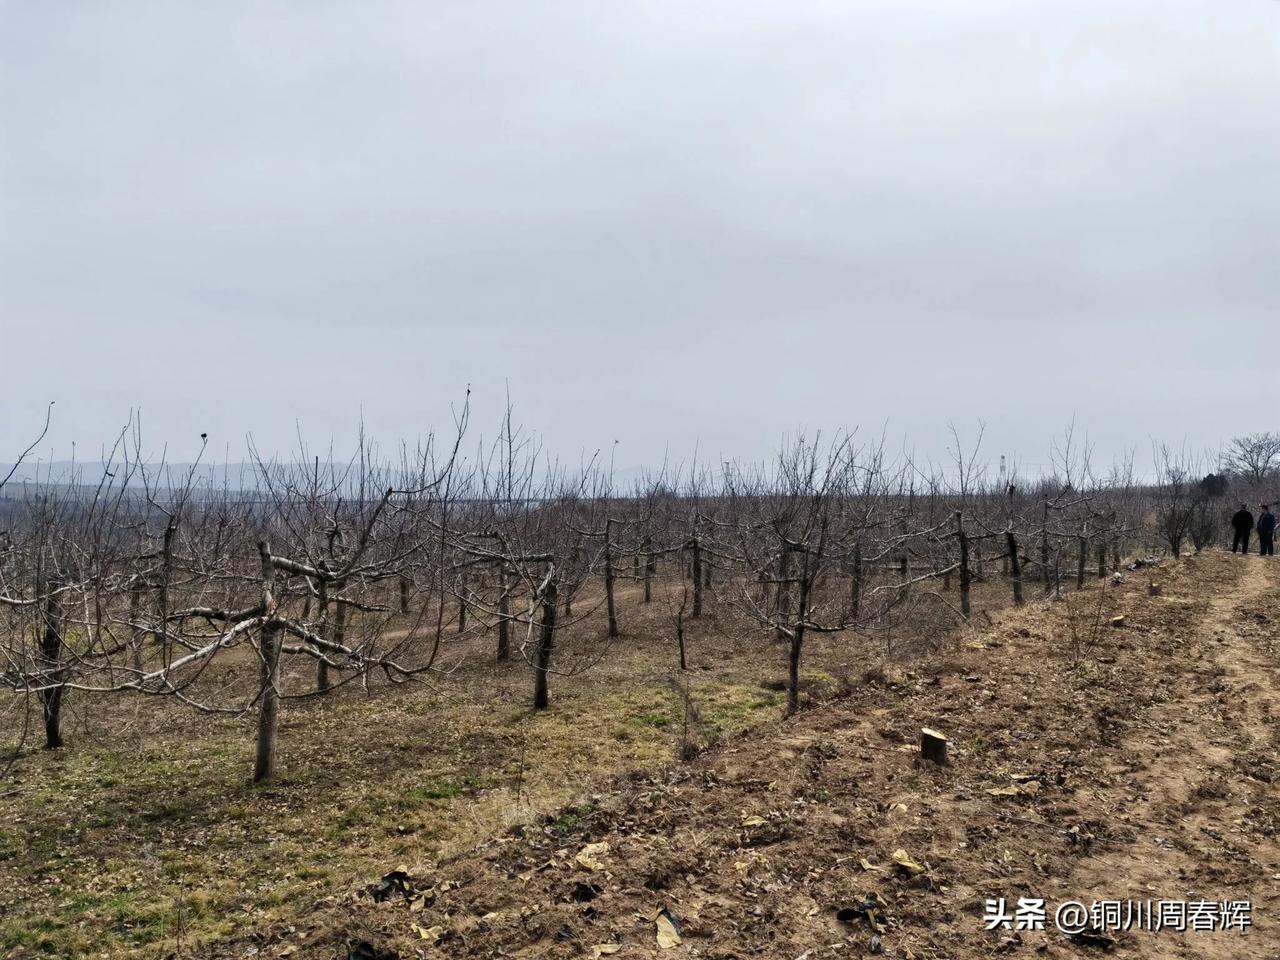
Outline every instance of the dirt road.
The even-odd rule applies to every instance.
[[[1061,957],[1106,953],[1137,958],[1280,958],[1280,608],[1280,565],[1268,560],[1211,553],[1176,564],[1126,572],[1124,583],[1000,614],[929,660],[884,669],[869,663],[851,698],[813,710],[670,771],[611,782],[552,821],[492,839],[464,858],[436,867],[410,866],[412,894],[375,904],[365,895],[326,905],[292,931],[271,931],[262,956],[296,945],[293,957],[342,957],[359,941],[401,956],[817,958],[875,954],[904,958]],[[1054,927],[1056,909],[1066,901],[1149,901],[1165,927],[1067,936]],[[1011,913],[1020,899],[1047,901],[1044,929],[987,929],[988,901],[1002,898]],[[941,768],[916,759],[916,743],[924,725],[947,733],[953,763]],[[1177,904],[1190,904],[1186,932],[1177,932]],[[1243,929],[1191,931],[1195,923],[1242,925]],[[1136,927],[1152,926],[1137,907]]]

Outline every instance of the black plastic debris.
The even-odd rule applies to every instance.
[[[850,906],[838,909],[836,913],[836,919],[842,923],[853,924],[865,919],[874,933],[882,933],[885,928],[884,924],[886,905],[874,892],[865,896],[861,902]]]
[[[572,892],[572,898],[575,902],[582,903],[586,903],[592,901],[603,892],[603,887],[597,884],[577,881]]]
[[[400,960],[398,953],[394,951],[382,950],[365,941],[359,941],[351,947],[347,955],[347,960]]]
[[[383,902],[398,894],[408,901],[413,893],[412,879],[407,873],[401,870],[393,870],[384,876],[370,888],[370,892],[375,902]]]
[[[1107,951],[1112,950],[1117,944],[1115,937],[1105,929],[1095,927],[1069,934],[1067,938],[1070,942],[1083,946],[1095,947]]]

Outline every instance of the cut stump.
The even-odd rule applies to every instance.
[[[948,740],[946,736],[939,732],[928,728],[922,728],[921,737],[920,754],[921,758],[942,765],[948,764],[947,748]]]

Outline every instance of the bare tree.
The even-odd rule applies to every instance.
[[[1197,483],[1192,479],[1196,473],[1196,463],[1186,450],[1177,451],[1164,444],[1156,444],[1154,450],[1157,478],[1154,492],[1156,505],[1155,518],[1160,537],[1174,557],[1179,557],[1195,523],[1197,505],[1202,498]]]
[[[1232,439],[1223,457],[1224,466],[1248,481],[1254,483],[1261,483],[1269,478],[1280,461],[1280,434],[1272,432],[1259,432]]]

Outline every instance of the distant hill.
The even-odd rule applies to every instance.
[[[57,485],[97,486],[104,478],[106,471],[101,462],[51,461],[28,460],[20,465],[9,481],[10,485],[49,483]],[[234,488],[257,486],[255,465],[245,462],[224,464],[202,464],[196,467],[197,476],[206,479],[214,479],[220,484],[225,481]],[[147,477],[163,486],[184,482],[194,466],[188,462],[147,466]],[[143,483],[141,474],[136,471],[130,479],[130,485],[141,487]],[[13,468],[13,463],[0,463],[0,480]]]

